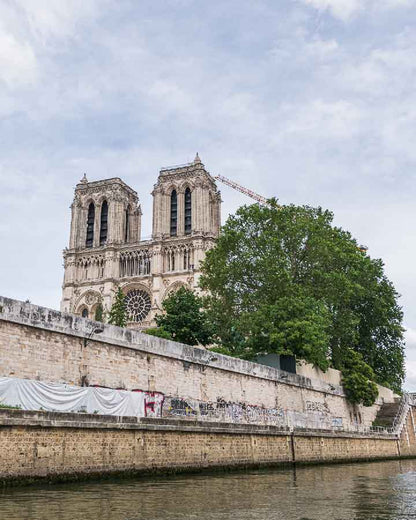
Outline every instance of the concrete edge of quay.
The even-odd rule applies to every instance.
[[[164,476],[183,473],[203,473],[255,469],[271,467],[275,468],[299,465],[331,464],[416,458],[416,446],[407,429],[401,436],[357,433],[352,432],[285,430],[272,426],[224,423],[210,423],[177,419],[143,419],[96,415],[0,409],[0,484],[4,486],[15,486],[39,483],[53,483],[114,478]]]
[[[74,428],[126,430],[182,431],[189,432],[242,434],[273,435],[284,436],[293,435],[301,437],[305,436],[357,438],[396,440],[400,437],[395,434],[351,432],[339,430],[307,430],[298,428],[291,430],[271,425],[245,424],[201,421],[190,419],[144,418],[90,414],[36,411],[0,408],[0,429],[9,426],[21,426],[39,428]]]

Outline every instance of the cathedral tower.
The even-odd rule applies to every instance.
[[[206,170],[198,155],[193,162],[185,165],[162,169],[153,190],[153,231],[151,240],[141,241],[141,210],[136,192],[118,178],[89,182],[85,176],[76,187],[72,211],[71,227],[69,248],[64,251],[65,270],[61,310],[93,318],[100,301],[106,311],[110,310],[116,288],[121,287],[126,296],[130,327],[147,328],[153,325],[155,314],[161,311],[161,303],[168,294],[181,286],[197,289],[200,273],[200,264],[209,248],[213,246],[219,233],[221,199],[214,180]]]
[[[153,239],[177,237],[202,236],[215,238],[219,235],[220,221],[220,206],[221,200],[214,180],[205,169],[197,153],[194,162],[184,166],[178,166],[162,169],[152,194],[154,198],[153,207]]]

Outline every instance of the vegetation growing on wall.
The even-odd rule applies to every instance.
[[[372,379],[399,392],[404,376],[402,312],[397,302],[398,294],[385,275],[382,260],[369,258],[349,233],[333,225],[333,214],[320,208],[293,205],[278,207],[274,200],[269,207],[254,205],[241,207],[235,215],[229,217],[214,248],[207,253],[203,268],[201,287],[210,293],[205,302],[216,333],[215,339],[221,351],[240,357],[251,358],[264,353],[293,354],[324,369],[330,365],[343,371],[344,385],[351,401],[372,404],[377,394]]]

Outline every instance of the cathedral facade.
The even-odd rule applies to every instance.
[[[64,277],[61,310],[94,319],[97,307],[101,302],[105,312],[111,308],[116,290],[120,287],[126,296],[129,327],[144,329],[154,326],[154,316],[161,312],[161,304],[168,295],[182,286],[197,289],[200,275],[200,264],[218,236],[221,223],[221,197],[213,178],[206,169],[197,155],[193,162],[185,165],[161,169],[152,193],[153,199],[153,215],[152,236],[151,240],[141,240],[141,208],[137,193],[119,178],[88,182],[85,176],[76,187],[74,199],[71,208],[72,214],[69,247],[64,250]]]

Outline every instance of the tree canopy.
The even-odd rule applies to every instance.
[[[281,207],[272,199],[270,206],[251,205],[240,208],[235,215],[229,217],[214,248],[206,253],[200,285],[208,294],[206,304],[216,332],[216,340],[222,351],[241,357],[252,358],[261,353],[293,354],[315,364],[325,371],[330,365],[341,370],[349,370],[350,377],[357,366],[369,365],[365,378],[371,375],[379,383],[400,391],[404,375],[404,354],[402,316],[397,293],[385,274],[382,261],[372,258],[359,248],[355,239],[346,231],[333,225],[333,214],[320,208],[292,205]],[[358,353],[355,363],[351,362],[352,351]]]
[[[166,332],[176,341],[191,345],[201,344],[206,345],[210,343],[212,339],[212,330],[207,318],[206,312],[203,309],[203,303],[201,298],[191,290],[181,286],[179,289],[171,294],[163,301],[162,306],[164,313],[156,316],[155,320],[159,329],[158,331],[150,330],[150,334],[161,336],[166,338]]]

